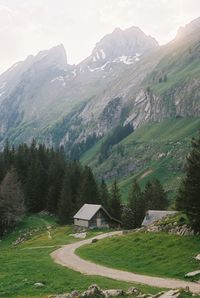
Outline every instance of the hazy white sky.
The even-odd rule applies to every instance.
[[[66,49],[69,63],[77,63],[90,54],[96,42],[106,34],[111,32],[117,27],[124,29],[133,26],[139,26],[145,33],[153,36],[162,44],[167,42],[174,37],[178,28],[183,25],[200,16],[200,0],[0,0],[0,72],[11,66],[15,62],[23,59],[30,54],[36,54],[39,50],[47,49],[58,44],[63,43]]]

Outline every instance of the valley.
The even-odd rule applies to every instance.
[[[100,38],[89,55],[76,64],[68,63],[68,50],[61,42],[59,33],[50,49],[40,51],[16,63],[0,75],[0,298],[7,298],[117,298],[200,298],[200,199],[200,16],[179,29],[171,41],[162,45],[153,37],[136,26],[115,28]],[[0,11],[6,11],[8,19],[18,14],[0,5]],[[84,38],[74,34],[73,38],[81,48]],[[122,7],[130,1],[120,1]],[[182,289],[168,291],[164,291],[177,287]],[[41,25],[37,32],[47,27]],[[71,29],[65,28],[66,35]]]

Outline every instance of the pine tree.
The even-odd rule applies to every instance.
[[[133,182],[133,183],[131,191],[129,195],[128,202],[128,206],[131,210],[133,214],[133,218],[132,223],[133,223],[132,228],[140,227],[145,214],[145,206],[142,192],[139,185],[135,179]]]
[[[186,165],[186,175],[182,182],[177,195],[176,202],[176,208],[179,210],[183,210],[188,216],[190,224],[194,231],[196,233],[200,232],[200,133],[198,138],[193,138],[191,143],[192,147],[190,154],[187,156]]]
[[[144,200],[146,208],[146,210],[152,209],[153,210],[162,210],[166,208],[167,202],[166,194],[159,180],[158,179],[154,179],[154,180],[147,182],[144,192]]]
[[[70,186],[70,183],[69,174],[66,172],[61,192],[60,199],[58,205],[58,215],[60,223],[63,224],[71,223],[72,219],[73,208],[72,197]]]
[[[79,162],[75,161],[71,163],[70,163],[69,167],[70,175],[70,185],[72,197],[73,207],[74,213],[76,212],[79,207],[81,207],[80,200],[81,184],[83,175],[82,174],[82,167]]]
[[[53,213],[54,212],[58,209],[57,208],[58,199],[60,196],[62,186],[64,175],[64,166],[57,157],[54,157],[50,162],[49,160],[50,166],[49,164],[48,174],[47,189],[46,206],[47,210]]]
[[[39,161],[32,161],[32,162],[29,169],[25,186],[26,201],[26,205],[29,211],[34,212],[39,212],[43,210],[44,210],[46,203],[45,205],[47,190],[47,174],[45,170]]]
[[[86,166],[84,169],[82,176],[82,181],[80,191],[80,205],[85,204],[83,203],[94,204],[98,204],[99,202],[99,200],[98,187],[92,172],[90,168]]]
[[[109,206],[109,210],[112,216],[115,218],[120,220],[121,218],[121,197],[119,188],[117,183],[116,181],[116,179],[112,185],[110,197]]]
[[[12,148],[11,150],[9,142],[10,141],[6,140],[4,147],[3,153],[4,163],[6,167],[7,171],[8,170],[11,168],[13,161],[14,156],[13,153]]]
[[[128,229],[133,229],[135,226],[135,222],[134,218],[135,214],[134,213],[131,209],[130,207],[126,206],[124,206],[123,209],[121,218],[122,222],[123,228]]]
[[[105,179],[102,179],[99,189],[99,199],[102,206],[107,210],[109,210],[109,192],[106,184],[104,180]]]
[[[21,184],[18,179],[16,171],[13,167],[6,175],[1,184],[0,189],[0,234],[3,234],[4,230],[8,228],[13,227],[20,221],[23,216],[25,212],[24,201],[24,195],[23,193]]]

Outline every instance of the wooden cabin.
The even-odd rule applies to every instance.
[[[112,217],[108,212],[102,205],[88,204],[84,204],[81,208],[74,216],[74,225],[77,226],[88,228],[103,228],[116,227],[120,227],[121,223],[120,221]]]

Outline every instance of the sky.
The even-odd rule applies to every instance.
[[[66,50],[69,64],[76,64],[88,56],[89,56],[96,43],[105,35],[111,32],[117,27],[124,29],[134,26],[138,26],[148,35],[155,37],[160,44],[164,44],[174,38],[179,27],[183,26],[192,20],[200,16],[200,0],[0,0],[0,73],[4,71],[17,61],[24,60],[27,56],[52,47],[61,43],[63,44]]]

